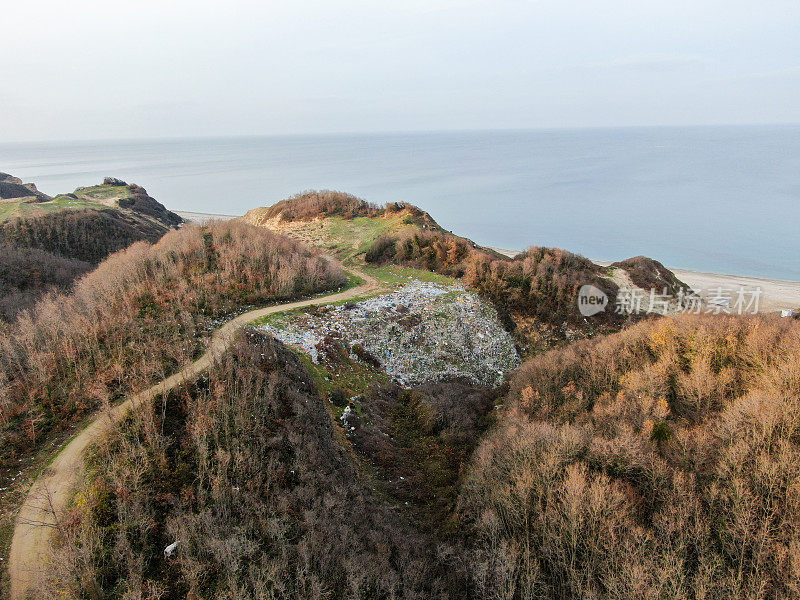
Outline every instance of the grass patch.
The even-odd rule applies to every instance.
[[[78,198],[76,199],[66,195],[58,195],[52,201],[46,202],[31,202],[31,203],[14,200],[4,201],[0,202],[0,221],[6,220],[19,217],[33,217],[55,212],[72,209],[106,209],[106,205],[91,200]]]
[[[375,386],[388,385],[391,381],[387,374],[361,362],[348,358],[341,363],[336,365],[317,364],[312,361],[309,355],[302,351],[296,349],[296,353],[305,367],[311,375],[322,399],[326,399],[331,392],[337,389],[341,390],[349,397],[365,394]],[[344,410],[345,406],[329,405],[334,417],[338,419]]]
[[[432,272],[408,267],[392,265],[380,266],[373,266],[367,265],[363,267],[364,272],[375,278],[384,285],[396,288],[414,281],[414,280],[431,283],[437,283],[443,285],[454,285],[459,280]]]
[[[347,281],[346,285],[342,288],[342,292],[355,287],[357,287],[364,284],[365,280],[358,275],[350,271],[346,271]]]
[[[120,199],[130,197],[131,193],[127,186],[96,185],[76,189],[75,194],[82,198],[93,200],[103,200]]]
[[[399,213],[375,217],[358,217],[347,219],[337,216],[330,216],[320,220],[292,222],[288,232],[292,236],[324,249],[334,255],[346,265],[360,263],[363,256],[377,238],[387,234],[398,235],[405,231],[419,229],[414,223],[407,222],[403,214]]]

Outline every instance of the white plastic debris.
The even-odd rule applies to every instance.
[[[382,369],[398,383],[408,385],[451,378],[463,378],[485,385],[496,385],[502,381],[505,373],[520,364],[511,336],[502,327],[493,307],[459,284],[451,285],[414,281],[392,293],[345,305],[324,307],[313,314],[291,315],[277,326],[267,325],[259,327],[278,339],[307,353],[315,364],[325,359],[317,352],[317,346],[324,337],[333,334],[350,344],[351,358],[358,358],[352,350],[357,344],[378,360]]]
[[[167,546],[164,550],[165,557],[169,558],[173,556],[173,555],[176,551],[180,541],[176,541],[171,544]]]

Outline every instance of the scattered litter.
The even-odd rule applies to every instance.
[[[175,552],[179,544],[179,541],[175,541],[164,549],[164,553],[167,558],[171,557]]]
[[[401,385],[413,385],[428,381],[462,377],[486,385],[499,385],[507,371],[519,366],[519,359],[510,336],[501,326],[493,307],[462,286],[414,281],[394,292],[359,302],[323,307],[310,312],[289,315],[277,325],[264,324],[258,328],[288,344],[303,350],[318,364],[321,360],[319,343],[332,334],[355,350],[362,348],[378,361],[385,372]],[[357,358],[364,353],[353,351],[351,357]]]

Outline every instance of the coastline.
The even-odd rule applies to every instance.
[[[667,267],[679,278],[704,298],[718,294],[720,290],[730,290],[734,292],[742,288],[751,290],[761,288],[758,308],[760,313],[768,313],[777,312],[783,309],[800,309],[800,282],[786,280],[762,278],[729,274],[715,273]],[[174,211],[186,221],[202,224],[210,220],[232,220],[238,216],[231,215],[185,211]],[[490,248],[512,259],[521,251],[491,247]],[[592,260],[596,265],[609,266],[611,261]]]
[[[715,273],[667,267],[674,273],[676,277],[698,292],[702,298],[718,295],[720,290],[732,290],[734,294],[742,288],[751,290],[761,288],[761,295],[759,301],[759,313],[766,313],[778,312],[783,309],[800,309],[800,282],[788,280],[762,278],[729,274]],[[517,255],[520,251],[496,248],[490,248],[500,253],[511,258]],[[612,261],[591,260],[596,264],[602,266],[610,266]]]
[[[218,220],[225,221],[237,218],[239,216],[233,215],[210,213],[204,213],[188,211],[171,211],[177,214],[186,221],[199,224],[203,224],[210,220]]]

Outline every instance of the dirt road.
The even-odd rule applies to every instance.
[[[317,304],[325,304],[354,298],[379,289],[378,282],[361,271],[352,270],[366,282],[362,285],[339,293],[257,309],[238,316],[215,331],[205,354],[178,373],[141,392],[130,397],[120,404],[96,416],[91,423],[67,444],[33,484],[16,518],[8,565],[11,584],[11,600],[24,600],[37,581],[39,573],[47,568],[51,535],[65,509],[82,470],[84,451],[96,440],[126,416],[131,409],[148,402],[158,395],[192,379],[211,366],[214,360],[228,348],[239,328],[265,315]]]

